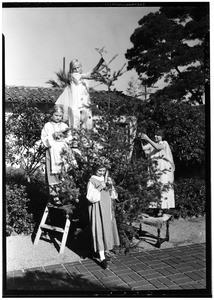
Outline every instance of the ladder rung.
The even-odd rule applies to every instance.
[[[42,227],[40,228],[47,229],[59,232],[64,233],[64,229],[59,227],[49,225],[45,224],[39,226]]]

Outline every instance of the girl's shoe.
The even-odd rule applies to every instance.
[[[108,265],[107,259],[105,259],[101,261],[100,264],[100,265],[103,269],[107,269]]]

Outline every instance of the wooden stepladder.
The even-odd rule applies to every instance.
[[[45,209],[40,223],[38,229],[34,242],[34,245],[37,245],[41,236],[42,232],[45,230],[50,230],[56,232],[62,233],[62,238],[59,252],[61,255],[64,251],[70,227],[70,221],[69,216],[70,215],[66,214],[66,219],[64,228],[50,225],[51,224],[46,224],[46,221],[50,211],[49,209],[50,207],[54,207],[56,209],[60,209],[59,207],[47,205]]]

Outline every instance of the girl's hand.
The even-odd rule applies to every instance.
[[[106,187],[106,183],[104,181],[102,184],[103,187]]]
[[[141,139],[148,140],[149,140],[149,138],[146,134],[142,133],[141,135]]]
[[[113,183],[112,179],[109,177],[108,176],[107,183],[110,185],[114,184]]]
[[[54,139],[60,139],[62,135],[60,132],[54,132],[52,136],[53,136]]]

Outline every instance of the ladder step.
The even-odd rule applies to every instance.
[[[64,229],[59,227],[49,225],[45,224],[39,226],[42,227],[40,228],[47,229],[55,231],[62,233],[64,233]]]

